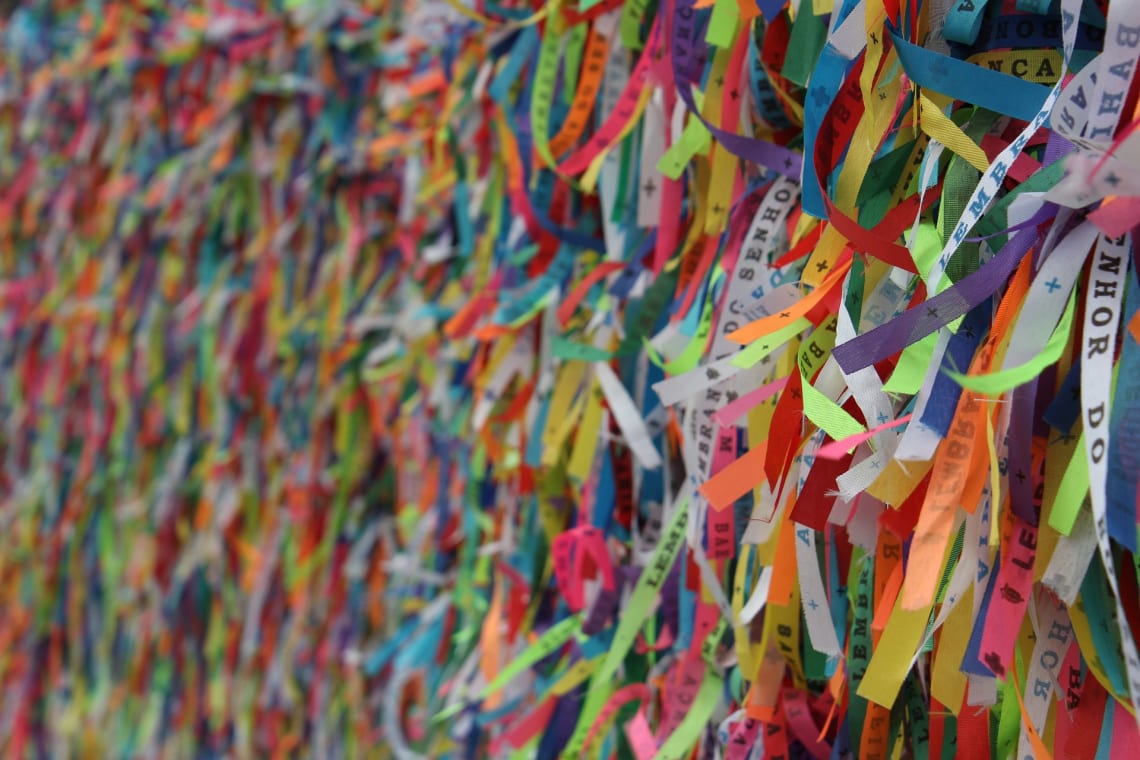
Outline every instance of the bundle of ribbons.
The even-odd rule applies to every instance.
[[[0,41],[0,747],[4,758],[782,758],[1123,757],[1139,747],[1137,479],[1140,474],[1140,292],[1133,240],[1140,213],[1140,3],[1120,0],[152,0],[5,2]]]

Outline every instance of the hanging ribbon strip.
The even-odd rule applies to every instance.
[[[5,757],[783,758],[1124,757],[1139,743],[1140,290],[1134,244],[1140,212],[1140,3],[1123,0],[459,0],[28,2],[4,3],[0,25],[0,753]]]

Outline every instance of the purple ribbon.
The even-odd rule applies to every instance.
[[[730,153],[753,163],[764,166],[784,176],[798,180],[802,169],[802,156],[788,148],[766,141],[726,131],[707,121],[699,111],[687,80],[683,75],[695,54],[696,46],[690,42],[696,39],[697,30],[693,0],[676,0],[671,38],[666,40],[672,51],[672,67],[676,88],[688,110],[704,124],[710,132]]]
[[[1037,237],[1036,229],[1026,229],[1018,232],[993,259],[946,290],[878,327],[834,348],[833,355],[845,373],[849,374],[890,357],[965,314],[997,291],[1006,281],[1027,253]]]

